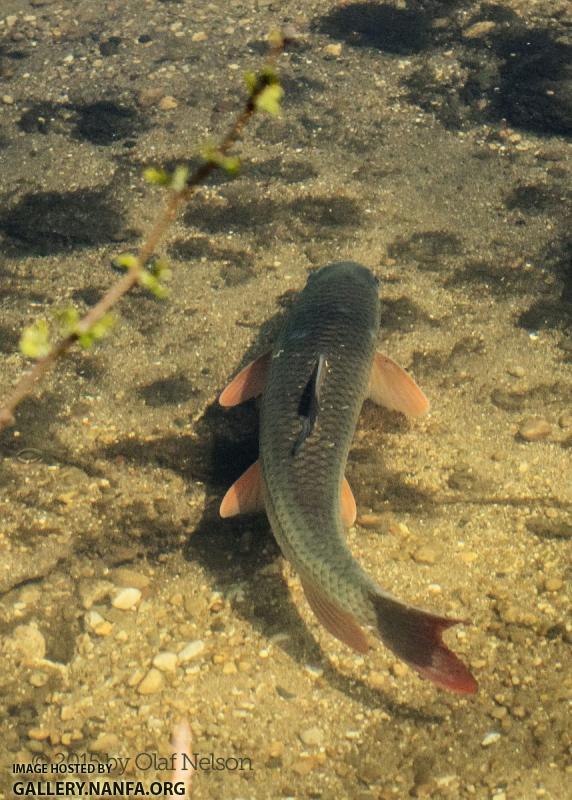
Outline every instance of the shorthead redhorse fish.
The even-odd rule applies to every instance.
[[[386,646],[423,676],[443,688],[462,693],[475,693],[478,684],[465,666],[442,642],[442,631],[462,621],[438,616],[401,602],[378,586],[354,559],[345,542],[344,529],[355,523],[356,505],[344,472],[354,430],[364,398],[414,417],[428,411],[428,401],[411,377],[393,361],[375,350],[381,315],[376,278],[368,269],[354,262],[339,262],[314,272],[296,301],[271,351],[243,369],[220,396],[220,405],[229,407],[261,394],[260,457],[227,492],[219,509],[222,517],[264,508],[281,550],[299,574],[310,607],[328,631],[358,652],[367,652],[368,642],[363,627],[373,628]]]

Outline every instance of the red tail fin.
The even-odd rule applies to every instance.
[[[396,655],[407,663],[421,675],[441,687],[458,693],[471,694],[476,692],[478,684],[467,668],[460,660],[443,642],[441,636],[444,630],[463,621],[433,615],[411,606],[405,605],[394,599],[381,594],[371,593],[371,599],[376,613],[378,634],[383,641]]]

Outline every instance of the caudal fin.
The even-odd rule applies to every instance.
[[[382,640],[396,655],[407,663],[421,675],[441,687],[458,693],[471,694],[476,692],[478,684],[467,668],[453,652],[442,642],[442,633],[448,628],[463,621],[437,616],[404,604],[383,594],[371,593],[371,599],[377,618],[377,631]]]

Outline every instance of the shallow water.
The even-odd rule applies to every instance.
[[[242,72],[260,67],[266,30],[291,21],[303,35],[278,64],[286,91],[282,119],[257,118],[244,134],[240,178],[210,181],[173,227],[163,249],[174,269],[174,292],[165,302],[137,290],[120,305],[121,325],[95,351],[72,353],[19,409],[16,426],[1,434],[2,531],[0,568],[2,780],[10,797],[14,763],[129,760],[121,779],[169,779],[169,737],[179,716],[190,718],[195,752],[224,759],[224,769],[205,765],[194,777],[193,798],[508,798],[572,798],[570,565],[572,412],[571,229],[572,48],[569,3],[309,3],[80,2],[5,0],[2,4],[0,154],[3,175],[0,349],[3,394],[28,366],[17,350],[21,329],[56,306],[93,304],[117,276],[109,265],[117,251],[137,247],[163,196],[142,182],[142,167],[187,159],[205,139],[222,134],[241,104]],[[226,488],[256,457],[256,407],[220,411],[216,396],[236,370],[270,343],[278,322],[310,270],[338,258],[362,261],[379,277],[383,311],[380,348],[411,370],[433,404],[429,416],[414,423],[365,403],[348,465],[361,522],[347,534],[353,552],[382,585],[406,601],[471,622],[447,633],[449,643],[471,667],[481,686],[476,697],[458,698],[425,683],[377,644],[365,658],[355,656],[320,628],[306,605],[299,581],[282,560],[263,516],[221,521],[216,510]],[[142,594],[131,611],[112,605],[121,587],[137,588]]]

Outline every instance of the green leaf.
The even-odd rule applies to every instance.
[[[235,175],[240,171],[241,163],[239,158],[235,156],[227,156],[220,152],[216,147],[209,143],[201,149],[201,155],[206,161],[219,167],[225,171],[231,176]]]
[[[153,168],[146,168],[143,174],[146,181],[152,185],[169,186],[171,183],[171,177],[167,171],[163,169]]]
[[[244,75],[244,77],[249,95],[252,96],[258,88],[258,79],[257,74],[251,71],[247,71]]]
[[[67,336],[74,333],[78,322],[80,318],[79,312],[73,305],[68,307],[54,312],[54,317],[63,336]]]
[[[88,349],[92,346],[94,342],[105,337],[116,323],[116,317],[111,312],[107,312],[101,319],[96,322],[86,331],[78,335],[78,340],[80,344],[84,349]]]
[[[164,299],[168,295],[169,291],[167,287],[161,284],[157,276],[150,271],[145,269],[141,273],[139,277],[139,283],[153,294],[160,299]]]
[[[171,177],[170,184],[171,189],[176,192],[180,192],[184,190],[186,186],[189,174],[189,168],[185,165],[178,165],[175,169]]]
[[[256,97],[254,102],[257,110],[263,111],[275,116],[279,116],[281,112],[281,101],[284,94],[284,90],[279,83],[269,83]]]
[[[120,254],[113,258],[112,263],[114,267],[128,270],[137,267],[139,264],[138,258],[134,254],[125,252]]]
[[[49,326],[46,320],[39,320],[28,327],[24,329],[19,344],[20,350],[25,356],[36,359],[40,359],[46,357],[50,352],[52,347],[49,338]]]

